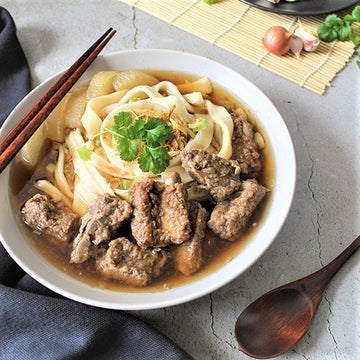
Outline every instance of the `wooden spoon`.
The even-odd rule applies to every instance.
[[[349,258],[360,246],[360,236],[358,236],[342,253],[326,266],[320,270],[306,277],[282,286],[267,293],[259,298],[247,307],[240,315],[237,320],[235,327],[235,335],[241,350],[248,355],[255,358],[272,358],[281,355],[293,348],[309,329],[315,316],[318,307],[328,284],[332,278],[336,273]]]

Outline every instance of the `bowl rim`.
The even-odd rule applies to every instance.
[[[181,304],[199,298],[216,290],[232,281],[246,271],[262,256],[275,240],[287,217],[294,197],[296,181],[296,163],[294,147],[287,126],[275,106],[263,92],[241,74],[218,62],[202,56],[177,50],[159,49],[143,49],[118,51],[99,56],[80,79],[78,84],[86,79],[99,68],[110,67],[119,60],[123,60],[122,68],[131,69],[131,59],[137,58],[136,64],[133,68],[154,70],[154,66],[145,66],[160,59],[165,59],[169,62],[158,67],[158,69],[180,71],[177,67],[189,63],[197,65],[187,73],[199,75],[202,70],[206,77],[208,73],[213,74],[218,79],[218,72],[227,76],[228,83],[231,83],[230,90],[226,84],[220,83],[211,76],[209,78],[228,90],[244,104],[249,107],[252,112],[261,124],[269,138],[285,147],[286,151],[279,149],[272,143],[275,171],[275,182],[272,197],[272,202],[269,207],[268,213],[261,226],[250,240],[231,261],[218,269],[188,284],[177,286],[171,289],[157,292],[126,292],[95,288],[69,276],[59,270],[55,266],[48,263],[34,265],[29,258],[25,257],[23,251],[18,251],[19,245],[10,235],[12,231],[7,224],[8,219],[13,226],[15,220],[12,210],[7,218],[0,216],[0,240],[6,250],[19,266],[40,283],[55,292],[73,300],[86,304],[98,307],[122,310],[140,310],[160,308]],[[0,130],[0,137],[4,136],[21,116],[27,112],[41,95],[66,71],[62,70],[39,84],[15,107],[6,120]],[[0,176],[0,196],[4,195],[7,205],[11,204],[9,182],[9,166]],[[277,129],[273,129],[261,119],[257,115],[265,113],[276,123]],[[29,246],[23,246],[26,255],[39,260],[39,256],[45,259]],[[27,239],[18,228],[12,230],[23,239]],[[237,85],[241,88],[241,96],[233,91]],[[285,159],[286,169],[283,164],[277,162],[277,157]],[[279,198],[280,205],[275,207],[275,203]],[[118,294],[124,294],[123,299],[119,298]],[[247,103],[253,101],[256,95],[257,99],[251,104]],[[272,223],[267,220],[270,214]],[[108,299],[103,299],[106,292]]]

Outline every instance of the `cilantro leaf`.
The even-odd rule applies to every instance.
[[[351,23],[357,20],[352,16],[353,15],[348,14],[346,16],[345,14],[344,21],[346,23]]]
[[[351,36],[352,29],[350,24],[346,23],[344,26],[339,29],[338,28],[337,35],[338,33],[338,38],[340,41],[344,41],[349,40],[350,34]]]
[[[146,122],[145,128],[148,130],[152,129],[160,125],[166,125],[166,121],[160,118],[156,117],[149,117]]]
[[[118,135],[119,137],[120,135],[124,137],[129,138],[129,128],[119,128],[119,127],[115,125],[111,127],[110,131],[114,137],[114,138],[117,142]]]
[[[149,147],[155,148],[159,146],[163,146],[174,134],[172,127],[168,125],[165,120],[155,117],[149,117],[146,122],[144,127],[146,131],[146,142]]]
[[[320,39],[326,42],[331,42],[337,39],[337,32],[331,27],[324,24],[320,24],[322,25],[319,25],[317,31]]]
[[[132,115],[128,112],[120,112],[114,116],[114,121],[116,125],[120,128],[122,127],[126,127],[130,125],[132,121]]]
[[[341,26],[343,25],[343,21],[337,15],[333,14],[329,15],[325,18],[325,25],[326,25],[330,27],[334,27]]]
[[[360,6],[356,6],[353,10],[352,12],[352,16],[354,19],[355,20],[359,21],[360,23]]]
[[[130,139],[146,140],[146,132],[144,128],[146,122],[140,119],[138,117],[133,123],[127,130],[128,130],[128,135]]]
[[[120,135],[119,134],[116,138],[117,144],[117,149],[122,160],[127,161],[131,161],[135,160],[138,154],[139,150],[137,143],[134,141],[129,140],[127,137]]]
[[[170,162],[170,156],[166,148],[161,146],[153,148],[149,147],[145,147],[144,151],[140,155],[138,159],[138,163],[140,168],[143,172],[151,172],[157,174],[163,172],[168,166]]]

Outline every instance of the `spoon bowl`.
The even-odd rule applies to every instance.
[[[235,334],[240,347],[244,353],[250,356],[254,354],[259,358],[265,358],[277,356],[291,349],[294,345],[294,340],[302,338],[311,326],[314,309],[311,299],[304,293],[294,288],[283,288],[266,294],[251,304],[238,318],[235,329]],[[280,334],[274,341],[274,333]],[[262,328],[256,325],[262,323]],[[246,344],[244,348],[243,344]]]
[[[283,354],[293,348],[309,329],[314,319],[318,307],[328,284],[332,278],[336,273],[349,258],[360,246],[360,235],[337,257],[326,266],[314,273],[306,277],[282,286],[267,293],[256,300],[252,303],[241,313],[236,322],[235,329],[235,336],[241,350],[246,354],[252,357],[262,359],[275,357]]]

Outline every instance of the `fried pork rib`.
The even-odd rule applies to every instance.
[[[231,114],[234,126],[232,141],[232,155],[231,159],[238,161],[241,171],[242,176],[247,177],[257,177],[260,173],[262,166],[261,157],[259,152],[258,147],[254,139],[254,128],[252,124],[243,116],[238,116],[233,113]]]
[[[54,202],[50,196],[43,194],[36,194],[25,203],[21,211],[24,221],[27,225],[36,231],[57,239],[63,242],[70,242],[76,234],[79,228],[80,220],[77,215],[61,205]]]
[[[119,280],[125,284],[136,287],[142,287],[148,285],[151,281],[153,279],[159,276],[167,261],[167,255],[165,251],[158,249],[142,249],[125,238],[121,237],[111,241],[105,255],[98,260],[96,264],[96,269],[104,276],[110,279]]]
[[[243,181],[240,194],[216,205],[211,214],[210,219],[208,222],[208,227],[218,236],[223,239],[232,241],[236,240],[240,237],[242,232],[247,225],[255,209],[265,196],[268,191],[265,187],[261,185],[254,179],[251,179]]]
[[[132,208],[129,203],[114,196],[106,194],[100,197],[92,204],[87,208],[86,213],[82,218],[80,230],[73,242],[73,250],[71,254],[71,263],[82,263],[92,256],[91,252],[93,248],[103,243],[109,242],[119,228],[126,219],[129,219],[132,213]]]
[[[199,270],[202,265],[202,248],[206,233],[206,225],[208,217],[207,211],[197,202],[191,202],[190,211],[191,221],[193,225],[193,231],[190,239],[182,244],[174,248],[173,255],[173,259],[176,269],[186,276],[190,276]]]
[[[182,151],[181,158],[182,165],[191,177],[201,185],[201,187],[209,191],[214,200],[218,202],[226,199],[234,192],[240,189],[241,185],[240,172],[240,168],[237,161],[223,159],[204,150],[193,149],[188,151]]]
[[[132,204],[134,208],[131,224],[132,234],[140,248],[157,247],[164,247],[170,244],[180,244],[188,240],[191,232],[191,227],[186,196],[186,191],[183,184],[179,182],[164,184],[150,180],[134,183],[129,190]],[[174,181],[178,181],[176,177]]]

